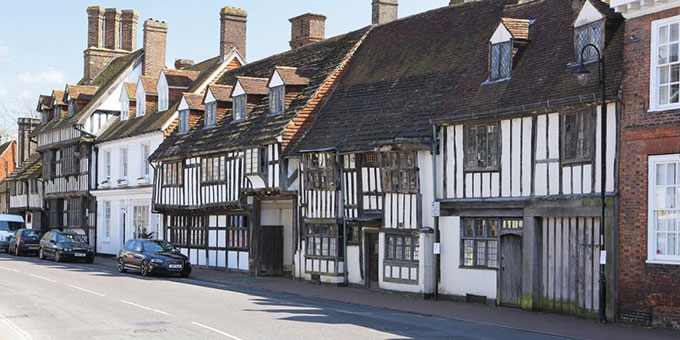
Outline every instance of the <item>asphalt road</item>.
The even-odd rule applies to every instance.
[[[31,339],[228,339],[236,340],[265,339],[490,339],[558,339],[544,334],[530,333],[477,323],[447,320],[367,307],[276,293],[251,290],[200,282],[195,280],[167,277],[142,278],[138,273],[120,274],[105,266],[69,263],[60,264],[31,257],[17,258],[0,253],[0,339],[16,340]]]

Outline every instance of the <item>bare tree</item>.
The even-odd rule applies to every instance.
[[[18,118],[25,117],[36,118],[38,115],[33,106],[30,100],[26,98],[22,100],[18,99],[14,108],[9,108],[4,102],[0,100],[0,136],[2,141],[16,139]]]

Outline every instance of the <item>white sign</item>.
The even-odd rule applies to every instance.
[[[433,244],[433,255],[434,253],[436,255],[441,254],[441,249],[440,245],[442,245],[438,242]]]
[[[607,262],[607,254],[606,250],[601,250],[600,253],[600,263],[601,265],[605,265]]]
[[[439,217],[440,215],[440,202],[432,202],[432,217]]]

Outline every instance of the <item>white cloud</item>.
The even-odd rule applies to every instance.
[[[20,91],[19,97],[22,99],[27,99],[31,97],[31,93],[29,91],[25,90],[21,92]]]
[[[0,96],[4,96],[7,95],[7,91],[5,87],[1,86],[0,87]]]
[[[4,41],[0,40],[0,56],[3,56],[8,54],[9,50],[9,48],[5,45]]]
[[[42,72],[32,73],[23,73],[19,75],[18,79],[22,82],[29,84],[46,83],[64,83],[65,75],[61,72],[54,70],[47,70]]]

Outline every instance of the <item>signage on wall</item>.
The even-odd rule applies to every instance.
[[[606,250],[601,250],[600,253],[600,263],[601,265],[605,265],[607,262],[607,254]]]
[[[432,202],[432,217],[440,217],[440,202]]]
[[[441,244],[438,242],[437,242],[433,244],[433,253],[434,255],[438,255],[441,254]]]

